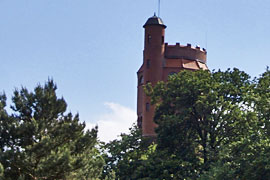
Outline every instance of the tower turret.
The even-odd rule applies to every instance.
[[[161,19],[155,15],[152,17],[150,17],[144,25],[145,33],[144,42],[143,61],[142,65],[137,73],[138,77],[137,105],[138,125],[142,130],[143,136],[155,136],[155,129],[156,125],[153,120],[155,109],[155,107],[150,104],[150,97],[147,97],[144,92],[143,85],[149,82],[154,85],[159,81],[167,81],[169,75],[176,73],[183,69],[192,70],[204,69],[208,69],[206,63],[206,57],[207,53],[205,49],[201,49],[199,46],[193,47],[189,44],[185,45],[180,45],[180,43],[176,43],[176,45],[170,45],[164,42],[165,38],[165,32],[166,26]]]
[[[144,53],[143,64],[141,68],[138,72],[138,107],[137,111],[138,115],[138,123],[142,128],[143,134],[146,136],[151,136],[155,135],[154,128],[152,128],[156,126],[154,122],[153,123],[154,107],[150,103],[150,98],[146,96],[143,90],[143,85],[150,81],[154,85],[161,80],[162,76],[162,63],[164,55],[165,47],[164,41],[165,37],[165,29],[166,27],[161,19],[155,15],[152,17],[150,17],[144,25],[145,32],[144,47]]]
[[[144,63],[146,66],[146,70],[145,75],[144,75],[147,81],[150,81],[155,84],[158,81],[160,81],[162,74],[162,68],[161,70],[162,63],[162,59],[164,56],[165,46],[164,42],[165,36],[165,29],[166,27],[161,19],[155,15],[154,16],[149,18],[143,27],[145,28],[145,32],[144,51]]]

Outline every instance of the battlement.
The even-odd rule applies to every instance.
[[[193,46],[189,43],[186,44],[188,45],[182,45],[178,42],[174,45],[170,45],[167,43],[165,43],[165,46],[168,47],[178,47],[185,48],[189,48],[202,51],[205,52],[206,52],[206,49],[205,48],[201,48],[200,45],[196,45],[195,47]]]
[[[175,45],[170,45],[167,43],[165,43],[165,58],[172,59],[183,59],[200,61],[201,62],[206,63],[206,57],[207,53],[206,49],[202,48],[198,45],[194,47],[190,44],[189,43],[186,45],[180,45],[180,43],[176,43]]]

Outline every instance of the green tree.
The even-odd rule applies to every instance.
[[[219,155],[217,163],[213,163],[210,170],[202,176],[202,179],[213,179],[217,180],[228,179],[244,179],[248,180],[259,179],[270,179],[270,138],[269,134],[270,130],[270,116],[269,112],[270,108],[270,72],[268,68],[259,78],[254,80],[253,83],[252,93],[249,99],[249,108],[255,113],[255,117],[253,117],[253,124],[249,125],[248,132],[240,139],[223,147],[222,151]]]
[[[148,151],[147,147],[149,143],[149,140],[142,137],[141,131],[134,125],[130,130],[130,134],[121,134],[120,140],[114,140],[106,144],[104,147],[105,150],[104,157],[106,164],[104,168],[103,178],[107,177],[108,179],[115,177],[115,179],[125,180],[126,179],[139,179],[138,176],[139,172],[137,171],[139,167],[141,167],[143,162],[147,157],[147,151]]]
[[[0,110],[1,150],[2,152],[0,158],[5,170],[4,173],[5,179],[23,179],[27,180],[34,179],[93,179],[98,176],[102,165],[102,159],[98,156],[96,147],[97,143],[97,127],[91,130],[85,130],[85,123],[80,123],[78,113],[74,116],[70,113],[66,113],[67,104],[63,98],[58,98],[56,94],[57,87],[53,81],[49,80],[44,86],[38,85],[33,92],[29,92],[25,87],[20,90],[15,90],[12,100],[13,103],[11,107],[13,113],[8,116],[5,110],[6,102],[6,98],[3,94],[0,99]],[[91,176],[92,171],[89,170],[81,172],[85,167],[94,168],[96,173]],[[78,178],[82,175],[88,178]],[[97,167],[93,163],[99,164]]]
[[[256,96],[256,98],[252,99],[254,101],[252,101],[257,112],[257,115],[261,122],[264,127],[264,130],[266,130],[267,136],[270,136],[270,71],[268,67],[266,71],[257,79],[254,92]]]
[[[0,162],[0,180],[4,179],[3,178],[3,170],[4,172],[2,164]]]
[[[136,179],[145,180],[160,179],[164,180],[177,179],[194,179],[209,180],[244,179],[248,180],[259,179],[270,179],[270,78],[270,72],[268,68],[258,79],[251,80],[248,74],[237,69],[224,71],[219,71],[210,73],[209,71],[181,71],[179,74],[170,76],[168,82],[160,82],[153,88],[150,83],[145,87],[146,93],[151,96],[152,102],[156,107],[154,121],[159,125],[156,129],[157,136],[153,145],[144,139],[136,128],[131,129],[131,133],[127,135],[122,135],[120,140],[116,140],[106,145],[106,156],[105,154],[106,165],[104,170],[105,174],[114,172],[117,179]]]
[[[208,171],[212,163],[216,161],[219,153],[225,145],[235,142],[244,137],[249,131],[256,116],[254,112],[248,108],[252,85],[250,78],[245,72],[235,69],[223,72],[219,71],[210,73],[202,70],[193,72],[191,71],[181,71],[179,74],[170,76],[168,82],[160,82],[154,87],[148,84],[146,88],[147,94],[151,96],[152,103],[156,105],[156,110],[154,120],[159,126],[156,130],[157,136],[157,152],[167,153],[166,157],[168,162],[172,162],[174,168],[166,179],[194,179],[199,177],[204,171]],[[163,168],[165,170],[170,166],[167,164]],[[164,171],[160,171],[161,175]]]

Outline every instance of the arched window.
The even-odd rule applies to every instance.
[[[150,104],[148,103],[146,103],[146,111],[148,112],[150,109]]]
[[[141,85],[144,83],[144,77],[142,76],[141,75],[138,81],[138,84]]]

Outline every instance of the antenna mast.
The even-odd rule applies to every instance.
[[[160,17],[160,0],[158,0],[158,17]]]

